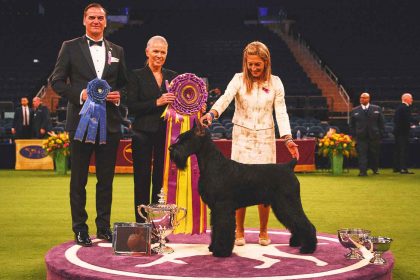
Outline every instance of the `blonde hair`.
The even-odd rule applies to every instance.
[[[256,55],[260,57],[264,62],[264,71],[262,75],[262,80],[271,83],[271,58],[270,53],[266,45],[259,41],[255,41],[248,44],[245,48],[243,52],[243,78],[248,92],[252,91],[253,78],[251,74],[249,73],[247,65],[247,55]]]

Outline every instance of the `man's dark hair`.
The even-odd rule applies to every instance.
[[[88,5],[87,5],[85,9],[84,10],[84,18],[86,15],[87,10],[93,7],[98,8],[100,8],[104,10],[105,14],[105,16],[107,16],[107,12],[106,10],[101,4],[97,3],[92,3]]]

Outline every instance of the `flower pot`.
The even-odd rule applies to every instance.
[[[62,153],[57,153],[55,156],[54,160],[55,166],[55,170],[56,174],[61,175],[65,175],[67,174],[68,166],[68,157]]]
[[[343,155],[341,154],[336,154],[331,157],[331,164],[332,174],[335,175],[341,175],[343,172]]]

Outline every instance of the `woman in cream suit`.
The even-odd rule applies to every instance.
[[[207,114],[202,117],[200,121],[204,125],[211,125],[212,121],[221,115],[233,99],[235,99],[235,111],[232,121],[234,125],[232,133],[232,150],[231,159],[241,163],[250,164],[261,164],[276,163],[276,154],[275,135],[273,115],[274,110],[281,137],[285,139],[285,144],[293,157],[298,158],[299,154],[297,146],[292,139],[290,125],[284,98],[284,88],[280,78],[271,74],[271,60],[269,50],[263,43],[256,41],[247,45],[243,52],[243,72],[235,74],[224,94],[220,97]],[[268,218],[270,210],[270,206],[258,205],[260,224],[259,244],[265,246],[271,244],[267,231]],[[246,207],[236,210],[236,236],[235,245],[240,246],[245,245],[244,224]]]

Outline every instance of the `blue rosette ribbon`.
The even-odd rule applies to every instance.
[[[87,132],[85,143],[95,143],[99,126],[99,144],[106,144],[106,98],[111,88],[105,80],[96,78],[87,84],[87,91],[88,97],[83,106],[79,114],[81,117],[75,135],[74,139],[83,142],[84,134]]]

